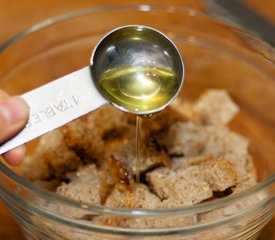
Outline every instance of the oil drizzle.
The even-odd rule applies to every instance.
[[[140,183],[140,173],[141,155],[141,133],[142,121],[142,117],[138,116],[136,116],[136,164],[135,168],[136,183]]]

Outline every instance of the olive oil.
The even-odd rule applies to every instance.
[[[143,115],[145,116],[156,110],[160,111],[173,97],[177,92],[179,84],[179,79],[177,79],[176,73],[168,69],[154,66],[140,66],[138,67],[123,67],[106,71],[100,78],[98,83],[102,93],[110,100],[122,109],[138,115]]]

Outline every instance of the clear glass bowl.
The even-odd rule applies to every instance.
[[[230,126],[250,139],[250,148],[258,169],[260,183],[244,192],[221,199],[186,208],[154,210],[126,209],[115,209],[79,204],[38,188],[15,173],[17,172],[0,163],[0,192],[4,202],[19,223],[27,239],[101,239],[239,239],[256,239],[260,232],[274,214],[275,208],[275,113],[274,109],[275,97],[275,80],[274,49],[241,29],[227,25],[199,12],[177,6],[123,5],[85,9],[80,11],[66,14],[43,22],[18,35],[0,47],[0,87],[12,94],[19,94],[87,65],[93,49],[101,37],[109,31],[121,25],[136,24],[146,25],[156,28],[165,33],[175,42],[181,52],[186,64],[186,82],[179,97],[186,99],[195,99],[207,88],[226,88],[242,111]],[[82,220],[69,218],[62,210],[81,211],[87,214],[95,214],[111,218],[128,217],[144,221],[144,228],[134,229],[92,225]],[[166,228],[146,228],[146,222],[153,218],[165,221],[187,219],[191,217],[197,217],[196,223],[172,225]]]

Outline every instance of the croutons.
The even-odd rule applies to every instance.
[[[140,209],[150,209],[177,208],[190,206],[240,192],[256,184],[256,173],[252,158],[248,150],[249,141],[244,137],[230,129],[227,125],[239,110],[237,106],[231,99],[225,90],[212,89],[207,91],[195,102],[181,102],[177,100],[164,111],[148,120],[143,120],[140,142],[140,182],[135,182],[137,173],[136,154],[136,138],[135,117],[111,107],[107,106],[46,135],[42,137],[34,155],[25,161],[20,172],[30,180],[43,187],[51,190],[64,197],[86,204],[98,205],[113,208]],[[70,209],[60,205],[60,213],[70,217],[87,221],[93,224],[137,228],[155,228],[183,226],[221,216],[231,210],[221,208],[214,212],[168,217],[164,218],[151,216],[144,217],[114,216],[91,214],[82,209]]]

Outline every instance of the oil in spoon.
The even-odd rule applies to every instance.
[[[175,72],[162,67],[150,66],[139,66],[135,67],[123,67],[105,71],[99,79],[99,86],[108,99],[115,103],[120,109],[128,111],[137,115],[145,115],[157,109],[162,110],[162,107],[166,105],[178,91],[179,81]]]

